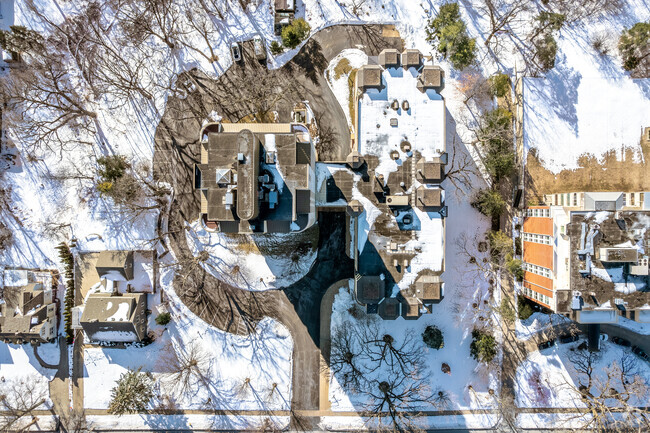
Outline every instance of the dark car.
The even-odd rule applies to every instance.
[[[230,48],[231,54],[234,62],[240,62],[242,59],[241,54],[241,50],[240,46],[238,42],[232,42]]]
[[[650,357],[640,348],[636,346],[633,346],[632,348],[632,352],[641,358],[645,360],[650,362]]]
[[[578,335],[568,334],[563,334],[565,335],[561,335],[559,338],[560,343],[564,344],[574,342],[578,340],[579,338],[579,336]]]
[[[538,348],[540,351],[551,347],[554,345],[555,341],[556,340],[552,339],[551,340],[543,342],[539,344],[538,343]]]
[[[623,338],[614,336],[611,339],[612,342],[618,345],[626,347],[630,347],[631,346],[631,342]]]

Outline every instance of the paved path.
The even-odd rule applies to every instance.
[[[64,423],[68,418],[70,409],[69,386],[69,373],[68,350],[65,336],[60,336],[58,341],[60,352],[59,364],[57,367],[57,372],[53,380],[49,384],[49,393],[53,406],[54,411]]]

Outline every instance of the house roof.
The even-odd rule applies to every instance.
[[[418,87],[423,89],[440,87],[442,83],[444,72],[439,66],[435,65],[425,65],[422,70],[418,79]]]
[[[444,166],[438,157],[436,161],[432,160],[427,160],[424,158],[420,158],[416,164],[417,177],[421,182],[428,183],[438,183],[442,181],[444,177]]]
[[[401,305],[398,299],[394,298],[386,298],[381,301],[378,307],[378,314],[382,319],[387,320],[395,320],[399,316],[401,311],[400,307]]]
[[[443,205],[443,196],[441,188],[428,188],[422,185],[417,188],[416,193],[416,200],[418,208],[439,207]]]
[[[373,87],[380,87],[382,83],[381,76],[382,68],[378,65],[364,65],[359,69],[357,73],[357,77],[358,87],[362,89]]]
[[[401,57],[401,63],[405,68],[413,66],[419,66],[422,60],[422,55],[420,51],[416,49],[407,49],[402,52]]]
[[[384,68],[388,66],[395,66],[399,65],[400,53],[395,49],[385,49],[380,52],[378,57],[378,61],[380,65]]]
[[[357,283],[357,298],[361,303],[368,304],[375,304],[385,297],[385,283],[383,279],[378,276],[362,276]]]

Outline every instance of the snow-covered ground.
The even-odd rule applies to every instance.
[[[534,312],[528,319],[524,320],[516,319],[515,326],[516,335],[518,339],[525,340],[532,338],[537,334],[551,328],[556,325],[572,323],[572,321],[564,316],[556,314],[547,314],[539,312]]]
[[[207,231],[199,220],[189,225],[186,234],[188,244],[195,256],[202,251],[208,251],[210,258],[201,264],[208,273],[233,286],[248,290],[259,291],[286,287],[304,277],[310,269],[317,256],[316,240],[309,237],[319,228],[315,226],[302,233],[249,235],[233,236],[224,233]],[[295,247],[293,251],[289,251],[287,244]]]
[[[43,368],[34,356],[33,348],[30,344],[21,345],[0,343],[0,394],[6,395],[11,403],[18,396],[25,401],[39,402],[42,398],[45,402],[39,407],[43,409],[50,408],[52,403],[49,397],[49,383],[54,377],[56,370]],[[40,353],[45,353],[47,357],[46,362],[52,361],[49,350],[58,350],[55,344],[44,345]],[[53,346],[54,348],[49,347],[44,346]]]
[[[357,70],[362,66],[368,64],[368,55],[360,49],[346,49],[332,59],[325,73],[329,85],[341,106],[346,116],[349,126],[353,127],[352,119],[350,111],[350,106],[351,94],[349,80],[352,71],[346,73],[340,65],[342,61],[347,61],[347,66],[353,70]],[[337,67],[341,69],[337,74]]]
[[[154,323],[155,313],[150,316],[149,329],[153,329],[157,337],[153,343],[144,347],[131,346],[125,349],[98,347],[84,349],[84,404],[86,408],[106,409],[111,399],[111,391],[120,375],[130,369],[142,368],[142,372],[151,372],[154,378],[158,396],[168,396],[180,409],[197,409],[288,410],[291,398],[292,356],[293,344],[291,336],[285,327],[272,319],[265,318],[258,324],[256,333],[245,337],[227,333],[208,325],[189,310],[174,293],[172,286],[173,270],[163,271],[162,284],[169,299],[168,309],[172,315],[172,320],[164,329]],[[174,365],[196,358],[199,373],[193,375],[187,388],[183,388],[174,378]],[[159,295],[148,295],[149,308],[155,311]]]
[[[619,15],[608,14],[607,19],[584,20],[565,26],[560,33],[555,68],[543,78],[527,78],[524,82],[524,139],[526,149],[536,148],[545,167],[555,173],[563,169],[575,169],[578,165],[578,158],[587,152],[599,158],[609,151],[614,151],[620,160],[626,149],[632,149],[636,158],[640,158],[640,140],[642,129],[650,124],[650,80],[633,80],[622,68],[616,54],[616,44],[621,31],[639,21],[647,21],[650,10],[647,2],[640,0],[630,0]],[[600,56],[590,45],[591,38],[598,33],[607,35],[610,51],[614,56]]]
[[[580,340],[574,343],[566,344],[559,344],[551,348],[540,351],[531,352],[526,360],[520,364],[517,370],[517,378],[515,382],[516,402],[519,407],[561,407],[566,408],[585,407],[576,389],[582,384],[587,384],[586,375],[579,373],[570,358],[580,352],[587,353],[576,348],[585,340]],[[621,359],[625,356],[629,356],[635,364],[635,369],[646,381],[650,380],[650,364],[632,354],[629,349],[604,341],[601,345],[601,350],[593,366],[594,385],[591,391],[595,394],[601,394],[596,390],[599,383],[604,383],[608,370],[615,365],[621,365]],[[620,377],[614,373],[614,381],[610,383],[612,387],[620,388]],[[631,398],[629,403],[633,405],[644,404],[648,400]]]

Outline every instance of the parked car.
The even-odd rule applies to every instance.
[[[632,348],[632,352],[641,358],[649,362],[650,362],[650,358],[642,349],[637,346],[633,346]]]
[[[611,338],[612,342],[618,345],[626,347],[630,347],[631,346],[631,342],[627,340],[620,337],[615,336]]]
[[[554,346],[555,342],[554,338],[550,340],[546,341],[538,344],[538,348],[540,351],[551,347]]]
[[[267,57],[267,53],[265,47],[264,41],[260,35],[255,35],[253,39],[254,50],[256,58],[260,61],[265,61]]]
[[[230,48],[231,54],[234,62],[240,62],[242,59],[240,46],[238,42],[232,42]]]
[[[574,342],[578,340],[579,338],[579,336],[578,335],[568,334],[563,334],[565,335],[561,335],[559,338],[560,343],[564,344]]]

